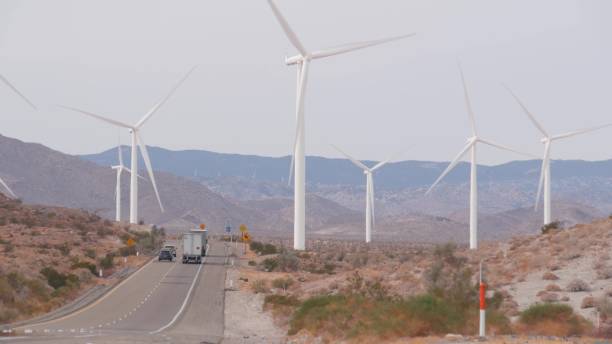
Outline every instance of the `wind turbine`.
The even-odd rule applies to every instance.
[[[116,170],[116,188],[115,192],[116,208],[116,220],[117,222],[121,221],[121,175],[123,171],[129,173],[132,171],[123,164],[121,144],[118,144],[118,165],[111,166],[112,170]],[[138,178],[144,179],[144,178],[137,174]]]
[[[332,146],[348,159],[355,165],[363,170],[363,172],[366,176],[366,240],[365,238],[366,243],[371,242],[371,234],[374,227],[375,218],[374,213],[374,193],[373,174],[376,170],[380,168],[389,162],[392,159],[390,158],[384,161],[380,162],[371,168],[367,167],[366,165],[355,159],[337,147]]]
[[[66,109],[84,114],[88,116],[96,118],[100,120],[129,130],[131,137],[131,145],[130,200],[130,223],[134,224],[138,223],[138,166],[138,155],[137,147],[139,147],[160,208],[163,213],[165,211],[159,195],[152,168],[148,152],[145,144],[139,131],[145,123],[171,96],[197,67],[193,67],[171,90],[162,100],[157,103],[134,125],[127,124],[116,120],[107,118],[97,114],[76,108],[65,106],[60,106]]]
[[[294,191],[294,249],[299,250],[305,250],[305,130],[304,103],[309,65],[312,60],[346,53],[406,38],[414,35],[414,33],[405,35],[381,39],[347,44],[323,50],[311,51],[307,50],[298,38],[276,5],[273,0],[268,0],[268,3],[287,37],[291,43],[298,51],[298,55],[285,59],[286,65],[297,65],[296,119],[296,126],[295,139],[293,148],[292,159],[288,181],[290,182],[293,171],[295,168]]]
[[[534,115],[530,112],[524,104],[508,86],[504,85],[504,86],[519,105],[534,125],[544,136],[540,141],[544,144],[544,154],[542,159],[542,163],[540,177],[535,205],[535,209],[537,209],[542,191],[542,187],[544,190],[544,225],[552,223],[551,206],[551,182],[550,159],[550,155],[552,143],[554,141],[560,140],[587,133],[607,127],[611,126],[612,124],[609,124],[578,130],[557,135],[550,135],[536,119]]]
[[[2,75],[0,73],[0,80],[14,92],[19,96],[29,105],[35,110],[37,110],[36,106],[28,99],[13,85],[9,81],[9,80]],[[0,177],[0,183],[8,192],[13,198],[17,197],[15,194],[5,182]]]
[[[472,136],[467,139],[467,143],[461,151],[432,185],[425,194],[429,194],[435,187],[450,171],[454,169],[461,159],[469,152],[471,161],[470,190],[470,213],[469,226],[470,230],[469,235],[470,249],[477,249],[478,245],[477,235],[478,229],[478,208],[477,185],[477,164],[476,151],[479,143],[485,144],[493,147],[523,155],[525,154],[504,146],[482,138],[477,133],[475,119],[462,69],[459,66],[464,92],[464,97],[472,129]]]

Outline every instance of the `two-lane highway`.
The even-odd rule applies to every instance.
[[[177,252],[177,262],[158,262],[156,258],[104,296],[90,305],[64,317],[46,322],[25,326],[20,330],[28,332],[27,337],[14,339],[21,342],[36,341],[67,343],[154,342],[161,341],[192,343],[209,342],[215,343],[221,341],[223,334],[223,308],[226,252],[224,243],[212,242],[208,255],[203,265],[185,264],[180,263],[181,252]]]

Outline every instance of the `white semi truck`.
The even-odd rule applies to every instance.
[[[206,255],[208,245],[207,230],[203,229],[193,229],[183,234],[183,250],[182,263],[186,264],[190,263],[201,264],[204,256]]]

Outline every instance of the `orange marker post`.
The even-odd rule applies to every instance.
[[[480,308],[479,337],[485,337],[486,329],[486,285],[483,281],[482,276],[482,260],[480,263],[479,294]]]

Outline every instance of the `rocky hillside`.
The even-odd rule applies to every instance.
[[[137,266],[147,259],[145,255],[161,243],[161,232],[143,232],[141,228],[117,225],[94,214],[78,210],[57,207],[25,205],[17,200],[12,200],[0,195],[0,279],[0,324],[9,323],[47,312],[68,302],[94,286],[112,284],[115,278],[110,277],[115,272]],[[137,250],[144,254],[138,257],[132,256],[125,262],[120,257],[134,254]],[[135,244],[129,247],[125,244],[131,237]],[[104,279],[99,277],[99,270],[103,270]]]

